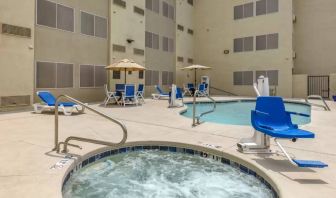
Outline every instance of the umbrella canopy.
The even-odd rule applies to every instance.
[[[196,72],[198,69],[203,70],[211,69],[211,67],[200,65],[190,65],[192,66],[188,66],[181,69],[184,70],[194,70],[194,74],[195,76],[194,75],[195,79],[194,77],[195,81],[195,87],[196,85]]]
[[[126,83],[126,72],[129,71],[141,71],[146,70],[146,68],[136,63],[135,61],[127,59],[123,59],[121,60],[116,62],[110,65],[105,67],[105,69],[109,70],[118,71],[125,71],[125,85]]]
[[[202,70],[211,69],[211,67],[209,67],[201,65],[190,65],[192,66],[188,66],[181,69],[184,70],[188,70],[201,69]]]

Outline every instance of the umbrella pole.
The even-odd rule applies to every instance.
[[[124,84],[126,84],[126,67],[125,69],[124,72],[125,70],[124,79]]]
[[[194,76],[194,81],[195,85],[194,83],[195,89],[197,87],[196,82],[197,84],[196,75],[196,69],[195,67]]]

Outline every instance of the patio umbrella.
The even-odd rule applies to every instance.
[[[195,77],[194,75],[195,79],[194,77],[195,81],[195,87],[196,85],[196,73],[198,69],[200,70],[204,70],[211,69],[211,67],[204,66],[200,65],[190,65],[192,66],[188,66],[181,69],[184,70],[194,70],[194,73]]]
[[[126,72],[129,71],[141,71],[146,70],[146,68],[136,63],[135,61],[127,59],[123,59],[110,65],[105,67],[105,69],[109,70],[118,71],[124,71],[125,73],[125,85],[126,83]]]

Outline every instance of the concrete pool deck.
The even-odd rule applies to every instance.
[[[280,190],[282,197],[308,198],[331,198],[336,196],[336,150],[335,142],[336,138],[336,102],[327,102],[333,111],[328,112],[317,108],[312,109],[312,122],[302,128],[316,132],[316,138],[311,140],[300,140],[294,144],[288,141],[281,141],[286,148],[288,152],[300,159],[320,160],[328,164],[329,168],[321,169],[297,168],[293,166],[282,156],[268,156],[239,153],[236,149],[236,144],[240,138],[249,137],[253,134],[253,129],[248,126],[223,125],[212,123],[204,123],[197,127],[191,127],[192,120],[179,115],[181,108],[167,109],[168,104],[166,100],[155,100],[147,99],[146,104],[136,107],[119,107],[113,106],[105,107],[95,104],[91,106],[107,114],[124,122],[128,129],[128,142],[143,141],[165,141],[183,143],[203,146],[209,144],[220,146],[218,150],[235,155],[246,160],[259,168],[272,178]],[[50,150],[54,147],[54,114],[35,114],[27,110],[26,112],[0,113],[0,154],[1,158],[0,169],[0,197],[29,197],[58,198],[62,197],[61,189],[63,177],[71,163],[66,164],[62,169],[49,169],[64,158],[64,154],[58,154]],[[87,110],[85,114],[59,117],[60,129],[60,142],[70,135],[76,136],[100,139],[117,142],[121,139],[122,133],[119,127]],[[104,146],[102,146],[77,142],[84,148],[80,150],[70,146],[70,153],[80,156]],[[233,98],[217,97],[216,100],[227,100]],[[273,149],[277,149],[273,144]]]

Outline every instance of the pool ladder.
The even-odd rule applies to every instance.
[[[55,146],[52,151],[57,151],[59,154],[61,145],[64,145],[62,152],[64,153],[68,152],[68,151],[67,147],[70,146],[75,147],[81,149],[82,147],[78,145],[68,143],[73,140],[77,141],[86,142],[88,143],[97,144],[113,147],[116,146],[119,146],[125,143],[127,139],[127,129],[125,125],[121,122],[113,118],[88,106],[88,105],[81,102],[69,96],[65,95],[61,95],[59,96],[58,96],[55,103],[55,107],[58,107],[59,103],[62,98],[65,98],[70,101],[82,106],[82,107],[87,109],[97,114],[118,125],[122,128],[123,133],[123,137],[121,141],[118,143],[109,142],[105,141],[87,138],[72,136],[67,137],[64,142],[60,142],[58,141],[59,137],[59,121],[58,116],[59,112],[58,108],[55,108],[55,135],[54,140]]]
[[[208,111],[201,113],[200,114],[196,116],[196,97],[198,94],[198,90],[196,90],[193,97],[193,122],[192,126],[194,127],[201,124],[201,120],[200,122],[201,117],[207,114],[214,112],[216,109],[216,101],[208,95],[205,95],[206,97],[212,101],[213,105],[212,109],[211,109]]]
[[[331,111],[330,107],[328,105],[325,101],[323,97],[319,95],[310,95],[305,99],[306,103],[311,104],[309,105],[318,107],[323,108],[327,111]],[[318,99],[322,101],[324,105],[316,104],[309,102],[309,99]]]

